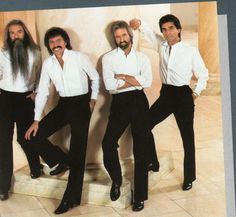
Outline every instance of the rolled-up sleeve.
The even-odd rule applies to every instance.
[[[110,56],[105,55],[102,59],[103,77],[104,82],[106,90],[116,90],[120,87],[124,85],[125,83],[124,81],[120,79],[117,79],[113,76],[115,76],[115,74],[112,68],[112,62],[111,58],[108,57]]]
[[[138,62],[140,70],[139,73],[139,75],[136,75],[135,78],[143,88],[146,88],[151,86],[152,82],[152,71],[150,62],[149,58],[145,55],[141,53],[139,53],[139,58]]]
[[[205,65],[203,60],[197,48],[195,48],[193,54],[193,72],[197,79],[198,79],[195,90],[193,91],[196,93],[199,95],[200,95],[201,91],[205,89],[207,85],[207,81],[209,77],[208,76],[208,70]]]
[[[158,51],[160,43],[164,40],[162,36],[158,34],[151,29],[150,28],[146,22],[142,21],[141,22],[141,27],[140,25],[139,30],[142,34],[144,38],[152,47],[154,49],[157,51]]]
[[[81,61],[83,70],[85,71],[91,81],[91,87],[92,91],[91,96],[92,99],[97,99],[98,94],[99,92],[100,82],[100,78],[98,73],[96,69],[95,68],[87,55],[83,54],[81,57],[82,59]]]

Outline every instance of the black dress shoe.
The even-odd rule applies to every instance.
[[[3,201],[7,200],[9,196],[8,193],[0,193],[0,200]]]
[[[191,189],[192,187],[192,182],[184,182],[182,188],[183,191],[186,191]]]
[[[158,172],[159,170],[159,163],[149,163],[148,166],[148,171]]]
[[[137,201],[136,203],[136,200],[133,204],[132,210],[135,211],[141,211],[144,207],[144,201]]]
[[[78,203],[72,203],[68,201],[64,200],[62,200],[60,204],[56,210],[53,212],[56,214],[61,214],[67,212],[67,211],[75,206],[77,206],[80,204]]]
[[[33,171],[35,172],[31,171],[30,175],[32,179],[36,179],[40,177],[43,173],[43,167],[44,167],[41,163],[40,165],[40,169],[37,171]]]
[[[110,192],[110,197],[112,201],[116,201],[120,196],[120,185],[114,182],[112,182],[112,186]]]
[[[50,171],[50,175],[52,176],[57,175],[67,170],[68,168],[68,166],[64,164],[60,163],[58,165],[54,170]]]

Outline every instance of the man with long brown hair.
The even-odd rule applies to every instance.
[[[41,57],[40,50],[33,40],[25,24],[20,20],[12,20],[6,25],[4,36],[4,43],[3,47],[0,51],[0,130],[0,199],[5,201],[8,197],[8,192],[10,188],[13,169],[13,157],[12,144],[14,128],[14,124],[16,124],[17,130],[17,140],[21,146],[25,153],[30,167],[32,178],[37,178],[41,173],[39,158],[35,150],[31,147],[29,145],[24,138],[24,133],[33,118],[33,113],[34,103],[32,99],[34,98],[34,88],[36,87],[41,68]]]

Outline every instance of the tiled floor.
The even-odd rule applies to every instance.
[[[149,200],[145,202],[145,209],[138,213],[131,212],[131,207],[124,209],[113,208],[103,206],[87,205],[83,205],[72,209],[68,212],[59,216],[66,217],[117,217],[121,216],[130,217],[226,217],[224,170],[223,159],[222,125],[221,116],[221,98],[218,96],[202,96],[197,99],[195,109],[195,123],[196,145],[197,169],[197,179],[194,183],[192,190],[185,192],[181,191],[182,175],[182,169],[183,151],[180,136],[173,116],[171,116],[154,129],[157,136],[155,138],[158,143],[158,150],[171,150],[174,157],[175,169],[149,190]],[[58,200],[28,196],[16,194],[11,194],[9,200],[0,203],[0,217],[47,217],[54,216],[53,211],[58,205],[60,201]],[[15,167],[18,168],[26,163],[25,159],[20,155],[15,153]],[[18,146],[15,146],[15,150],[20,150]]]

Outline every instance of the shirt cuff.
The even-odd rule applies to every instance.
[[[139,83],[141,87],[143,87],[145,80],[143,77],[144,76],[134,76],[135,78]]]
[[[96,92],[92,92],[91,95],[91,99],[95,99],[96,100],[98,96],[98,93]]]
[[[34,90],[35,93],[39,92],[38,91],[39,86],[37,85]]]
[[[35,112],[34,120],[36,121],[40,121],[41,117],[41,115],[36,113]]]
[[[201,91],[196,89],[193,91],[193,92],[199,96],[200,96]]]
[[[121,79],[118,79],[117,82],[117,89],[121,87],[125,84],[125,81]]]
[[[140,20],[141,24],[139,27],[139,31],[141,32],[145,32],[145,30],[146,30],[148,26],[144,21]]]

